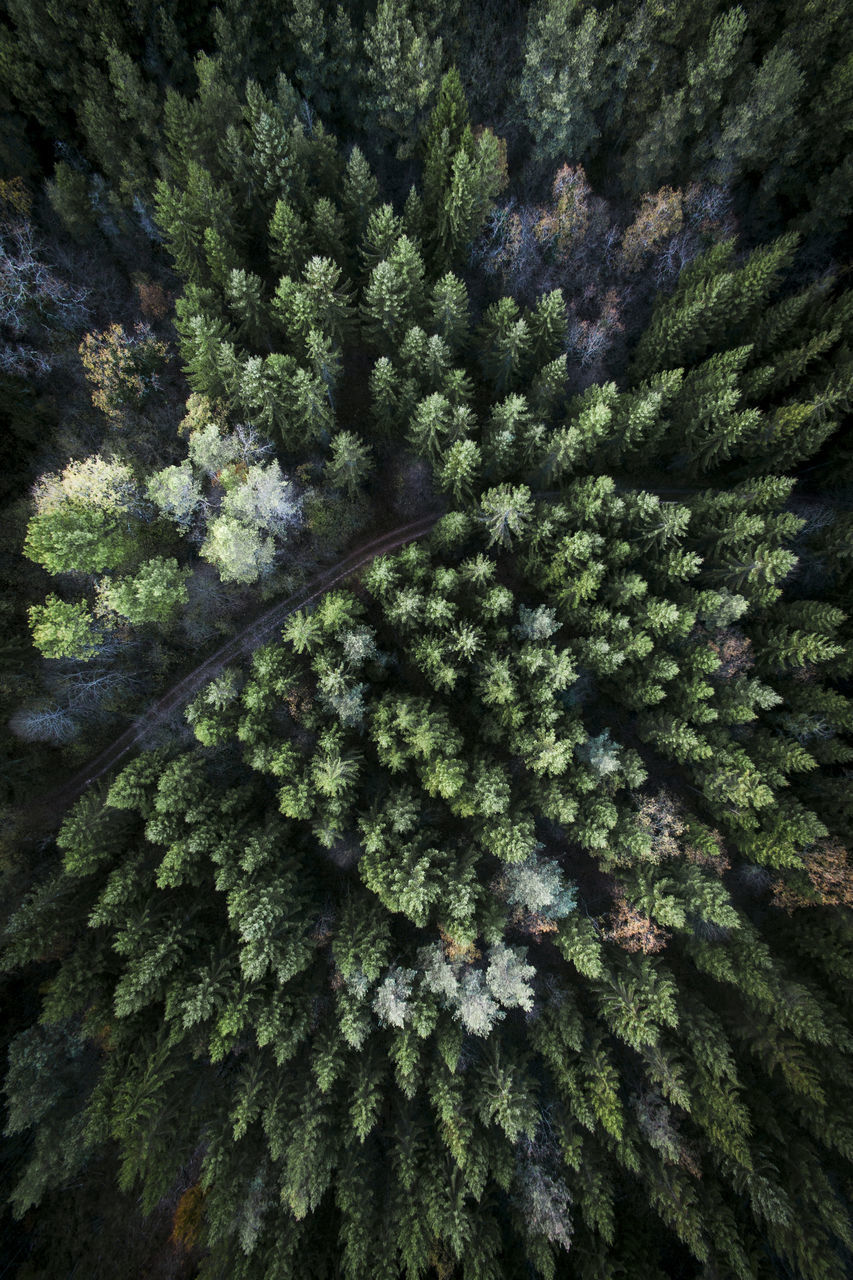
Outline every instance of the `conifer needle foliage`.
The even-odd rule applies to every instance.
[[[28,532],[27,555],[58,574],[84,546],[87,571],[109,573],[147,555],[136,576],[101,580],[99,616],[159,621],[185,606],[190,569],[158,553],[161,521],[175,544],[206,513],[199,554],[227,580],[258,581],[317,490],[380,512],[389,457],[427,476],[436,522],[428,537],[382,557],[288,618],[278,639],[217,674],[184,709],[188,731],[139,754],[106,786],[86,791],[62,821],[56,863],[10,918],[4,967],[45,972],[38,1018],[11,1043],[8,1133],[22,1138],[13,1209],[22,1216],[112,1143],[122,1186],[150,1212],[191,1167],[200,1172],[178,1203],[173,1240],[198,1250],[200,1277],[232,1280],[676,1276],[843,1280],[851,1260],[850,872],[845,617],[828,596],[798,478],[833,440],[853,388],[852,297],[833,276],[803,285],[796,229],[751,248],[713,228],[647,316],[618,378],[569,384],[569,313],[561,285],[532,302],[483,294],[470,255],[507,181],[507,146],[491,129],[473,128],[459,72],[444,75],[438,24],[400,0],[383,0],[366,26],[366,92],[408,182],[415,156],[420,184],[387,202],[368,149],[341,146],[303,101],[332,114],[343,99],[332,53],[355,39],[343,9],[294,3],[289,21],[299,64],[272,80],[237,75],[237,51],[197,57],[194,87],[167,91],[157,153],[142,144],[128,189],[154,184],[157,224],[180,281],[175,318],[192,414],[186,460],[150,473],[96,456],[47,478]],[[608,31],[621,6],[550,3],[532,5],[517,90],[541,159],[579,161],[610,127],[604,103],[615,72]],[[723,112],[713,154],[751,164],[740,132],[753,81],[721,109],[712,86],[736,75],[746,14],[740,7],[715,19],[685,88],[663,99],[625,154],[642,188],[671,177],[670,151]],[[51,596],[33,615],[46,655],[91,657],[101,636],[86,609]],[[776,48],[758,68],[766,94],[799,84],[795,55]],[[641,216],[623,254],[640,263]],[[93,499],[84,480],[110,478]]]

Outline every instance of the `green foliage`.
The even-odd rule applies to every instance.
[[[420,319],[424,306],[424,265],[418,249],[408,237],[402,236],[396,241],[388,257],[374,266],[364,294],[363,317],[364,331],[378,348],[389,352],[397,348],[405,333]]]
[[[607,19],[586,3],[577,4],[572,0],[539,0],[529,15],[524,50],[524,66],[517,89],[535,142],[538,157],[544,162],[567,160],[571,163],[583,159],[597,140],[596,110],[606,100],[608,86],[603,46]]]
[[[496,393],[500,394],[517,386],[530,354],[532,339],[529,326],[514,300],[505,296],[487,309],[480,330],[480,357],[485,375],[492,384]]]
[[[211,524],[206,538],[200,550],[200,555],[215,567],[224,582],[252,583],[272,568],[275,553],[272,539],[256,529],[244,524],[236,518],[224,514]]]
[[[45,475],[40,480],[35,490],[36,512],[28,524],[24,554],[52,573],[74,572],[89,573],[121,567],[136,551],[138,496],[132,473],[125,464],[107,462],[97,455],[83,461],[69,464],[60,475]]]
[[[429,207],[438,208],[447,189],[454,153],[459,147],[469,123],[469,113],[464,91],[458,72],[453,66],[442,78],[436,102],[423,138],[424,164],[423,180],[425,201]]]
[[[55,595],[51,594],[46,597],[44,604],[31,606],[29,610],[29,618],[34,644],[45,657],[54,659],[71,658],[88,661],[97,654],[102,642],[102,636],[85,602],[65,602]]]
[[[431,255],[436,265],[450,265],[480,232],[495,197],[505,183],[504,164],[498,141],[489,129],[475,137],[468,122],[468,109],[458,72],[452,67],[442,79],[437,101],[423,138],[424,172],[423,216]]]
[[[307,259],[308,232],[304,222],[293,206],[283,199],[279,199],[276,203],[269,230],[270,256],[274,268],[282,274],[295,277],[303,270]]]
[[[415,11],[407,0],[379,0],[375,12],[368,21],[365,37],[370,112],[395,148],[398,159],[405,159],[413,153],[421,119],[437,84],[442,53],[441,41],[431,39],[414,19]]]
[[[24,554],[94,592],[97,616],[163,667],[182,660],[210,563],[248,614],[260,580],[282,638],[248,654],[249,631],[213,658],[185,711],[193,749],[172,732],[74,805],[8,916],[3,963],[26,986],[6,1077],[18,1214],[84,1177],[101,1148],[116,1152],[120,1185],[151,1210],[193,1171],[202,1275],[344,1277],[669,1274],[674,1262],[712,1276],[774,1273],[840,1280],[852,1235],[840,1200],[850,1176],[849,855],[847,648],[846,445],[831,440],[851,402],[851,299],[821,269],[849,202],[849,19],[834,0],[804,6],[633,5],[547,0],[499,14],[477,4],[285,5],[151,6],[11,0],[0,30],[3,120],[61,147],[50,199],[79,245],[57,255],[136,257],[152,205],[181,290],[174,312],[190,388],[183,458],[147,392],[178,377],[151,331],[90,333],[81,346],[108,443],[36,483]],[[37,648],[60,662],[9,725],[19,741],[62,743],[92,712],[111,647],[69,584],[28,610]],[[1,185],[5,362],[32,359],[16,299],[54,286],[26,244],[23,185]],[[338,544],[360,520],[380,546],[417,534],[341,583],[350,563],[326,564],[315,517],[297,544],[303,498]],[[559,164],[554,211],[525,204],[545,165]],[[71,392],[67,429],[48,457],[91,437]],[[607,331],[614,347],[580,358],[579,335]],[[581,159],[621,213],[616,226],[577,165]],[[318,564],[299,611],[280,603]],[[514,298],[481,277],[489,264],[514,286]],[[425,538],[419,515],[441,500],[443,513]],[[61,338],[51,329],[44,360],[62,362]],[[513,102],[488,101],[509,80]]]
[[[451,273],[446,273],[434,286],[430,303],[430,320],[432,325],[446,342],[452,351],[459,351],[464,345],[467,338],[470,321],[467,289],[464,283]]]
[[[379,186],[364,155],[356,145],[349,156],[341,197],[344,216],[346,220],[350,243],[355,244],[359,242],[366,231],[378,202]]]
[[[188,600],[186,581],[190,570],[180,569],[175,558],[155,557],[143,563],[133,576],[102,581],[99,597],[99,606],[136,626],[152,623],[163,627],[173,621],[176,613]]]
[[[332,487],[341,488],[350,496],[355,496],[371,470],[370,451],[354,432],[343,431],[337,434],[333,439],[330,447],[331,455],[327,468],[327,474]]]
[[[532,514],[532,498],[529,490],[523,486],[513,488],[506,484],[487,491],[482,496],[479,517],[488,529],[489,545],[497,543],[506,546],[511,546],[513,536],[519,536],[524,530]]]

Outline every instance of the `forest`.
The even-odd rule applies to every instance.
[[[853,1274],[853,576],[853,9],[838,0],[2,0],[0,11],[0,1076],[3,1086],[1,1278],[32,1280],[843,1280]]]

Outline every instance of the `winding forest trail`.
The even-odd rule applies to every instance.
[[[271,636],[289,615],[301,608],[379,556],[393,551],[428,534],[442,514],[433,513],[380,535],[314,576],[301,590],[280,601],[250,623],[152,703],[122,734],[78,771],[66,784],[34,801],[28,809],[29,825],[47,826],[58,822],[64,812],[86,787],[108,773],[153,730],[229,663],[249,654]]]

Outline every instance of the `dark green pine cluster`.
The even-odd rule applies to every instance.
[[[423,197],[412,187],[402,215],[379,199],[378,183],[358,146],[353,148],[345,165],[334,139],[318,123],[309,133],[297,117],[298,97],[283,79],[273,100],[250,82],[244,107],[215,66],[193,102],[184,101],[167,122],[170,179],[158,184],[158,218],[185,286],[176,308],[190,386],[278,440],[286,454],[296,457],[334,433],[345,368],[344,351],[358,342],[384,355],[369,374],[373,421],[359,432],[336,432],[335,468],[354,483],[363,476],[363,435],[397,435],[400,422],[413,414],[427,384],[443,397],[418,416],[429,439],[433,422],[450,397],[463,418],[474,388],[455,361],[470,327],[467,292],[462,280],[441,271],[479,231],[503,178],[499,142],[488,130],[474,142],[458,77],[449,72],[431,122]],[[346,387],[347,401],[337,418],[350,416],[353,399],[363,408],[367,388]],[[559,346],[559,328],[533,346]],[[224,148],[219,135],[226,119],[229,148]]]
[[[189,1168],[196,1171],[175,1220],[193,1220],[201,1277],[234,1280],[499,1280],[522,1277],[844,1280],[851,1260],[850,905],[850,802],[839,767],[849,760],[843,613],[824,598],[833,543],[797,496],[797,469],[824,450],[850,400],[853,297],[828,276],[801,288],[787,284],[799,241],[789,233],[749,253],[713,236],[652,310],[624,378],[569,395],[565,298],[557,287],[526,308],[508,296],[485,300],[463,259],[505,181],[505,153],[493,132],[471,129],[459,75],[447,73],[422,138],[423,179],[394,208],[359,146],[344,152],[283,76],[264,86],[200,55],[195,92],[167,91],[156,189],[157,221],[181,282],[176,321],[189,384],[217,422],[248,423],[272,439],[285,466],[314,468],[335,492],[381,503],[370,478],[391,455],[432,476],[433,530],[288,618],[280,638],[218,673],[185,708],[192,734],[142,752],[107,785],[84,793],[61,824],[58,864],[14,913],[6,934],[5,969],[45,965],[40,1014],[9,1051],[9,1134],[31,1132],[12,1203],[20,1216],[112,1144],[120,1156],[120,1182],[149,1212]],[[561,14],[536,10],[542,43]],[[689,135],[686,98],[669,105]],[[694,65],[695,101],[711,93]],[[601,43],[591,8],[584,40]],[[395,120],[391,82],[381,120]]]

